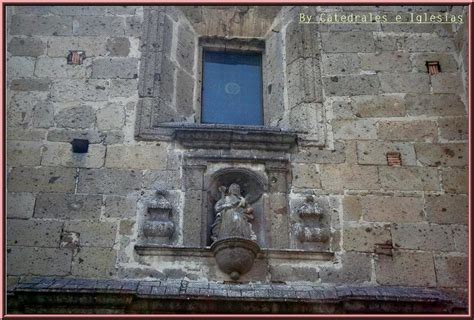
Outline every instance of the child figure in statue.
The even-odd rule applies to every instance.
[[[218,189],[221,193],[221,197],[215,205],[216,219],[212,227],[212,233],[211,238],[214,243],[217,240],[234,237],[240,237],[256,241],[257,237],[252,228],[251,221],[254,221],[253,209],[247,202],[247,200],[241,195],[240,186],[234,183],[229,186],[228,192],[226,192],[226,187],[222,186]]]

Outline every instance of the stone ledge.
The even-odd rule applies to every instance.
[[[297,137],[296,132],[273,127],[259,126],[247,126],[216,124],[169,123],[160,123],[160,125],[148,130],[139,135],[143,138],[149,140],[160,139],[167,136],[178,141],[184,146],[190,148],[213,149],[239,149],[258,150],[281,151],[288,151],[296,145]]]
[[[207,282],[180,280],[144,281],[116,280],[66,279],[44,278],[36,277],[19,283],[8,291],[8,313],[38,313],[45,312],[58,313],[58,309],[69,313],[93,313],[99,310],[110,310],[116,313],[184,312],[213,313],[240,312],[265,313],[277,312],[294,313],[358,313],[363,312],[382,313],[459,313],[467,311],[466,306],[457,305],[455,301],[436,289],[410,287],[354,286],[330,286],[260,283],[231,284],[220,282]]]
[[[156,256],[185,256],[187,257],[191,256],[206,257],[212,258],[213,254],[209,247],[202,248],[200,247],[177,247],[153,245],[135,245],[135,250],[139,255]],[[334,253],[331,252],[299,250],[290,249],[286,250],[276,249],[264,249],[257,255],[257,259],[279,259],[302,260],[329,261],[334,260]]]

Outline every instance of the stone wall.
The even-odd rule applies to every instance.
[[[399,12],[452,12],[466,16],[467,11],[460,7],[339,6],[335,7],[291,7],[260,9],[243,7],[213,8],[228,13],[209,27],[204,21],[209,9],[167,8],[175,37],[183,24],[198,34],[210,29],[242,35],[235,17],[240,17],[243,24],[265,38],[269,60],[264,67],[267,97],[273,112],[267,124],[300,132],[298,146],[283,156],[289,164],[288,203],[274,204],[274,211],[284,209],[283,218],[271,218],[274,223],[284,223],[292,238],[297,220],[294,211],[310,194],[329,216],[330,242],[322,249],[334,255],[329,259],[314,255],[284,253],[257,264],[247,281],[311,282],[321,284],[389,285],[437,287],[463,297],[467,291],[467,119],[466,78],[467,26],[370,24],[354,26],[297,24],[298,14],[369,12],[393,15]],[[226,280],[226,276],[216,269],[212,258],[205,254],[138,254],[134,247],[139,241],[144,216],[158,189],[166,190],[175,231],[170,241],[173,246],[182,246],[186,237],[185,192],[183,157],[187,151],[176,141],[144,140],[136,136],[140,118],[137,107],[143,96],[139,90],[143,37],[142,26],[146,8],[97,6],[83,7],[39,6],[7,7],[7,270],[10,283],[34,275],[75,278],[130,279],[163,279]],[[75,138],[90,140],[87,154],[72,154],[70,141]],[[68,50],[85,50],[86,57],[83,65],[67,65]],[[169,60],[178,67],[187,65],[172,42]],[[386,152],[400,152],[402,166],[387,166]],[[441,73],[429,76],[425,62],[440,61]],[[170,101],[177,113],[176,99],[191,92],[172,88],[174,94]],[[181,107],[199,108],[198,94]],[[283,154],[255,150],[255,155],[272,158]],[[266,17],[257,29],[251,29],[256,17]],[[309,249],[290,241],[288,249]],[[191,88],[196,92],[199,80],[195,76]],[[231,28],[225,31],[226,19],[232,19]],[[197,62],[198,49],[190,55]]]

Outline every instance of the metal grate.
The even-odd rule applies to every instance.
[[[427,61],[426,64],[428,72],[430,75],[434,75],[439,73],[440,71],[441,73],[440,66],[440,65],[438,61]]]
[[[401,166],[402,164],[401,160],[401,156],[400,152],[388,152],[386,156],[387,156],[387,164],[390,166]]]

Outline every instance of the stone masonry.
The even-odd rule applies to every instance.
[[[436,289],[465,305],[467,294],[468,185],[467,54],[467,6],[329,6],[299,7],[206,6],[180,7],[107,6],[7,6],[6,60],[7,70],[6,113],[7,216],[7,274],[10,289],[34,276],[65,279],[160,281],[197,281],[210,284],[228,281],[204,246],[186,240],[201,237],[193,215],[200,215],[194,204],[208,201],[203,189],[208,172],[219,169],[219,164],[198,167],[192,159],[210,157],[248,160],[242,166],[268,176],[269,192],[261,198],[272,226],[286,232],[269,232],[277,245],[258,257],[251,272],[242,279],[246,283],[324,286],[409,287]],[[183,146],[162,123],[173,121],[199,126],[201,85],[199,40],[201,36],[257,38],[264,41],[263,84],[265,125],[294,132],[298,139],[289,151],[263,149],[211,151]],[[464,16],[465,24],[413,25],[380,24],[340,25],[298,24],[300,12],[310,15],[372,12],[382,14],[438,12]],[[142,246],[141,227],[157,190],[164,190],[172,209],[170,215],[175,230],[166,249]],[[295,238],[296,209],[311,195],[326,214],[324,222],[331,235],[325,245],[301,244]],[[66,64],[69,50],[85,50],[85,58],[82,65]],[[88,153],[72,153],[72,139],[88,139]],[[402,166],[388,166],[388,152],[399,152]],[[439,61],[441,73],[429,75],[425,62]],[[269,161],[287,164],[286,170],[269,166]],[[252,163],[251,158],[266,159]]]

